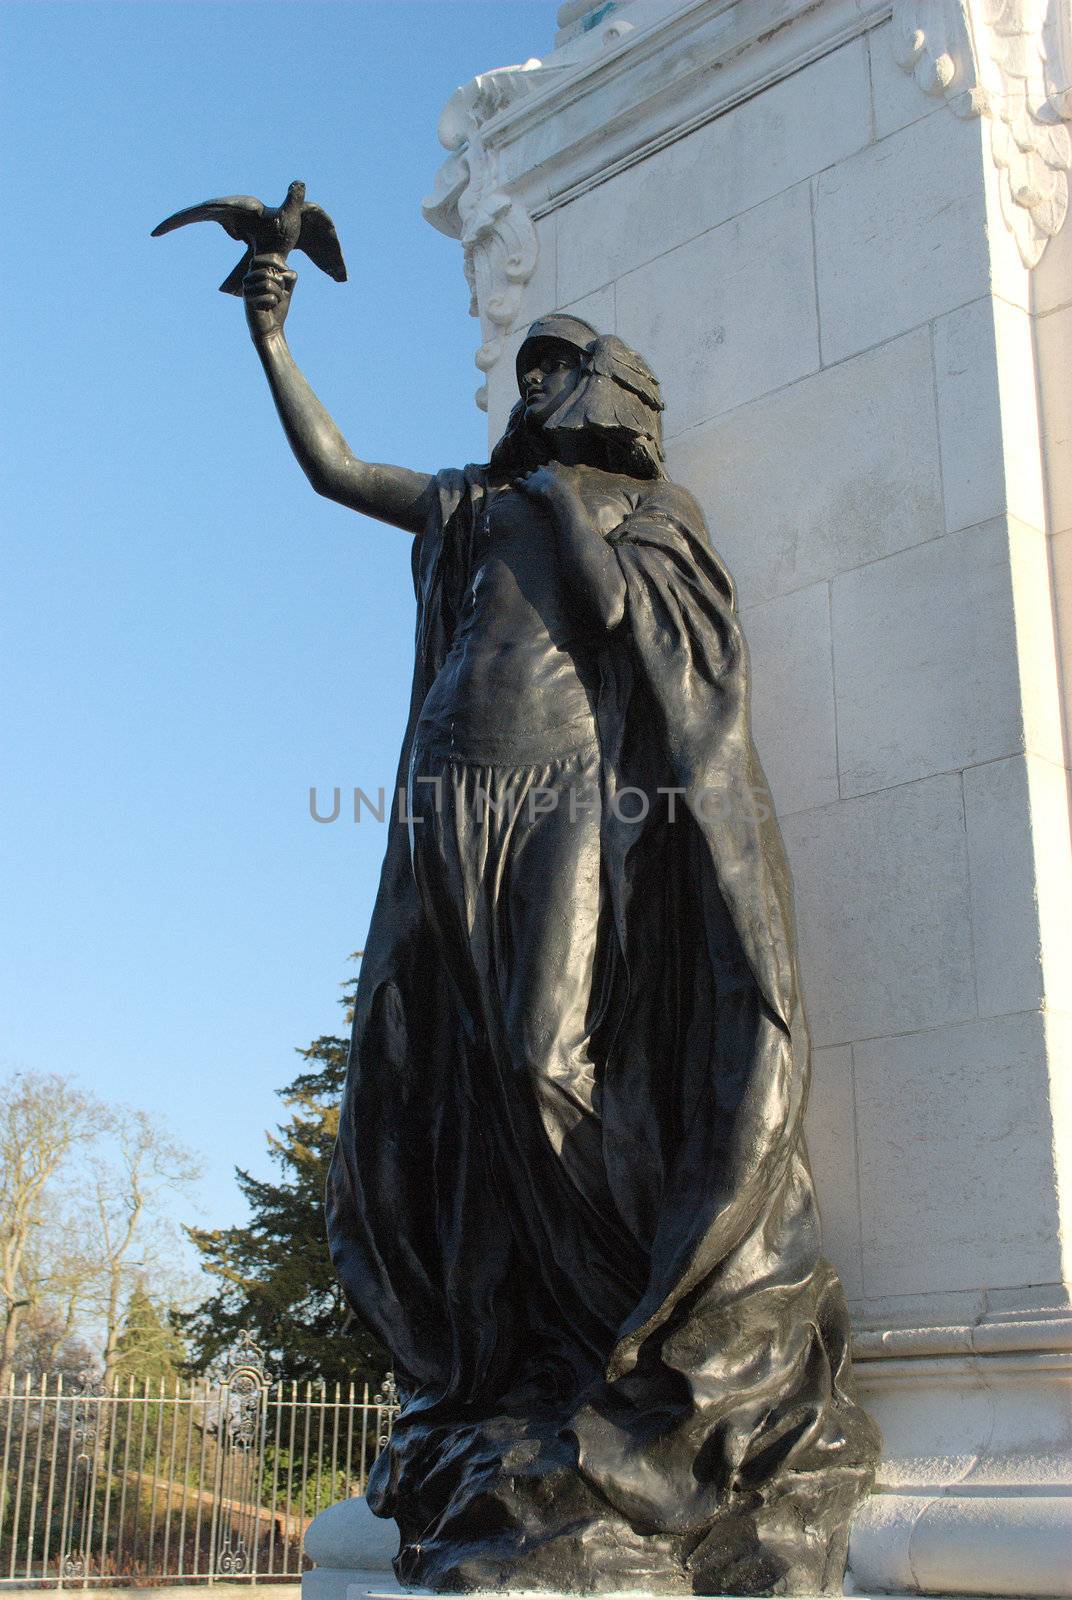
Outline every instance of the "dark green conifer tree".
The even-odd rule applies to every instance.
[[[327,1251],[323,1192],[338,1124],[338,1110],[345,1074],[347,1041],[339,1036],[322,1036],[299,1053],[307,1067],[279,1094],[291,1115],[268,1140],[279,1174],[277,1181],[261,1180],[238,1168],[235,1177],[251,1211],[249,1225],[212,1230],[192,1227],[186,1230],[200,1254],[202,1267],[219,1281],[217,1289],[194,1310],[175,1319],[192,1348],[192,1367],[201,1371],[224,1355],[244,1330],[249,1332],[278,1376],[289,1380],[368,1381],[378,1384],[390,1364],[389,1356],[347,1309]],[[349,1016],[354,982],[344,985]]]
[[[187,1363],[186,1348],[171,1316],[153,1298],[141,1280],[134,1286],[127,1304],[118,1338],[113,1372],[116,1379],[124,1381],[133,1378],[138,1384],[147,1379],[154,1388],[162,1380],[169,1391]]]

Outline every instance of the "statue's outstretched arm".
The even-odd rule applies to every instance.
[[[416,533],[425,521],[425,496],[432,482],[431,476],[400,467],[367,463],[357,458],[300,371],[288,347],[283,328],[297,274],[274,265],[261,265],[255,259],[243,284],[248,324],[290,446],[316,492],[362,513]]]

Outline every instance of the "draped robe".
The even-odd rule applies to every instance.
[[[592,1312],[575,1352],[550,1381],[525,1310],[527,1282],[543,1264],[526,1258],[510,1221],[511,1204],[539,1174],[518,1170],[526,1152],[502,1147],[468,1056],[457,1004],[417,896],[404,818],[393,811],[384,866],[360,975],[348,1077],[328,1191],[329,1244],[350,1304],[392,1352],[405,1404],[368,1487],[372,1509],[400,1523],[399,1578],[435,1588],[601,1590],[758,1594],[840,1593],[850,1515],[873,1479],[878,1434],[854,1398],[844,1295],[822,1252],[802,1127],[808,1084],[808,1042],[795,964],[791,891],[783,848],[749,730],[747,660],[729,577],[711,548],[699,508],[686,491],[661,479],[643,487],[611,538],[626,585],[626,617],[600,646],[597,719],[602,789],[601,868],[607,903],[598,968],[610,990],[596,1060],[604,1174],[622,1227],[625,1302],[600,1301],[581,1249],[563,1267]],[[471,572],[487,468],[439,473],[412,557],[417,601],[416,669],[398,783],[403,790],[417,715],[449,646]]]

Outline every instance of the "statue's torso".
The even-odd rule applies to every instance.
[[[596,737],[594,709],[597,680],[595,645],[570,607],[550,516],[543,505],[509,486],[490,490],[478,534],[474,566],[451,647],[425,699],[420,721],[420,737],[443,751],[476,760],[533,762],[572,750]]]

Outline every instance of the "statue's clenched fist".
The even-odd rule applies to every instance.
[[[248,324],[252,335],[262,337],[282,330],[288,313],[297,273],[280,265],[277,259],[255,256],[246,275],[242,281],[242,292],[245,303]]]

